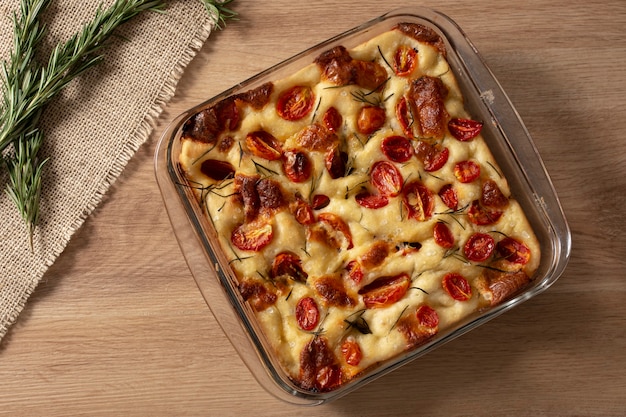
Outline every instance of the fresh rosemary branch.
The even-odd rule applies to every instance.
[[[94,18],[66,42],[58,45],[54,48],[46,65],[39,66],[35,60],[36,49],[46,31],[40,21],[41,15],[52,0],[20,0],[20,14],[13,13],[13,49],[8,62],[4,62],[0,68],[0,83],[2,87],[2,100],[0,104],[0,154],[13,145],[13,152],[5,152],[6,165],[9,172],[7,192],[16,205],[29,230],[31,247],[34,229],[38,221],[42,171],[47,160],[40,161],[37,155],[43,140],[43,135],[38,127],[39,119],[46,104],[72,80],[102,60],[101,50],[107,40],[119,26],[144,11],[164,12],[166,0],[116,0],[107,10],[99,6]],[[218,29],[225,24],[226,19],[234,19],[237,14],[226,6],[234,0],[201,0]]]
[[[18,209],[28,229],[30,246],[32,251],[33,245],[33,238],[34,230],[39,218],[39,206],[41,190],[41,183],[43,168],[48,159],[40,161],[37,155],[41,146],[43,138],[43,134],[38,130],[34,130],[18,138],[15,143],[15,154],[13,158],[8,158],[6,162],[9,174],[9,182],[7,185],[7,193]]]

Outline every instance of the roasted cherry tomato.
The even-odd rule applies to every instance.
[[[452,248],[454,244],[454,237],[448,226],[442,222],[437,222],[433,229],[433,233],[435,242],[440,246],[447,249]]]
[[[400,45],[396,50],[393,59],[393,64],[394,72],[399,76],[407,76],[411,74],[415,68],[417,64],[417,51],[413,48],[407,45]]]
[[[348,156],[345,152],[340,151],[337,147],[333,147],[327,151],[325,155],[325,166],[331,178],[334,179],[340,178],[345,176],[346,172],[346,164]]]
[[[352,235],[350,229],[348,225],[342,218],[335,214],[325,212],[327,213],[320,213],[318,216],[318,220],[323,223],[330,227],[330,228],[335,234],[334,238],[339,242],[341,240],[340,237],[342,234],[347,244],[347,249],[351,249],[353,246]]]
[[[523,243],[511,237],[506,237],[497,243],[496,248],[499,255],[508,261],[512,263],[524,265],[529,262],[531,254],[530,249]]]
[[[382,195],[392,197],[398,195],[402,189],[403,183],[404,181],[402,175],[396,166],[389,162],[385,161],[379,161],[374,163],[371,169],[370,176],[371,182]]]
[[[442,281],[442,285],[445,291],[454,299],[458,301],[466,301],[470,299],[472,294],[471,287],[468,282],[461,274],[457,273],[449,273],[444,276]]]
[[[303,199],[299,196],[296,196],[295,200],[289,204],[290,211],[294,216],[297,222],[303,225],[309,225],[315,223],[315,217],[311,206]]]
[[[380,308],[388,306],[400,300],[406,293],[410,287],[411,279],[408,274],[404,273],[396,276],[386,276],[378,278],[369,284],[360,289],[358,294],[362,295],[364,304],[368,308]]]
[[[448,124],[448,128],[453,137],[460,141],[469,141],[475,138],[481,131],[483,123],[475,120],[459,118],[452,118]]]
[[[416,139],[419,135],[415,132],[417,132],[417,126],[415,126],[415,119],[413,114],[412,109],[408,101],[404,96],[399,101],[396,106],[396,117],[399,123],[404,134],[411,139]]]
[[[317,194],[313,196],[311,206],[314,210],[318,210],[322,209],[326,207],[330,204],[330,198],[327,196],[323,194]]]
[[[415,152],[418,159],[422,162],[425,171],[432,172],[439,170],[445,165],[449,157],[449,149],[439,144],[431,144],[424,141],[417,141],[415,148]]]
[[[480,204],[479,200],[474,200],[471,204],[467,212],[468,220],[474,224],[479,225],[488,225],[496,223],[500,218],[502,216],[503,212],[499,210],[488,209]]]
[[[299,300],[296,306],[295,310],[295,314],[297,322],[299,326],[302,330],[309,331],[313,330],[317,325],[319,321],[320,316],[319,311],[317,304],[313,298],[309,297],[304,297]]]
[[[380,128],[385,123],[386,117],[385,109],[377,106],[366,106],[361,109],[357,117],[357,129],[360,133],[368,135],[374,132]]]
[[[341,126],[343,122],[343,118],[339,112],[335,107],[331,107],[326,110],[323,116],[322,120],[324,125],[328,130],[332,132],[336,132]]]
[[[454,167],[454,173],[459,182],[464,183],[469,183],[477,179],[480,175],[480,166],[476,162],[469,160],[457,162]]]
[[[355,338],[350,336],[344,340],[344,341],[341,345],[341,351],[345,361],[350,365],[355,366],[359,364],[363,357],[361,348]]]
[[[368,191],[364,191],[359,193],[354,197],[356,201],[360,206],[371,209],[377,209],[386,206],[389,202],[388,197],[378,194],[373,194]]]
[[[346,269],[348,276],[351,280],[357,284],[359,284],[362,280],[364,275],[363,270],[359,262],[355,260],[352,260],[347,264]]]
[[[208,177],[214,180],[220,181],[225,179],[234,177],[235,172],[235,168],[229,162],[212,159],[209,159],[202,162],[201,167],[201,172]]]
[[[437,313],[434,309],[427,305],[421,305],[416,311],[416,317],[418,321],[419,325],[425,327],[429,329],[436,329],[439,323],[439,318]]]
[[[484,182],[482,188],[481,199],[481,204],[488,207],[493,208],[502,209],[508,206],[509,200],[502,192],[495,181],[490,179]]]
[[[272,278],[283,276],[286,276],[298,282],[306,282],[308,275],[303,269],[300,258],[295,253],[288,251],[277,254],[273,261],[270,273]]]
[[[231,236],[231,240],[234,246],[242,250],[251,251],[258,251],[270,243],[273,237],[273,228],[271,224],[263,221],[256,221],[248,223],[244,223],[233,230]]]
[[[276,160],[280,159],[282,155],[281,143],[272,135],[270,133],[263,130],[259,130],[248,133],[246,137],[246,146],[250,153],[256,156],[269,160]]]
[[[300,183],[309,179],[312,171],[312,164],[308,156],[304,151],[295,150],[284,151],[283,166],[283,170],[286,176],[293,182]]]
[[[413,156],[413,148],[410,141],[407,138],[397,135],[384,138],[381,144],[381,149],[384,155],[392,161],[394,162],[403,163],[408,161]]]
[[[487,260],[492,254],[495,248],[495,241],[490,235],[483,233],[473,233],[464,245],[464,255],[469,261],[480,262]]]
[[[294,86],[282,93],[279,97],[277,103],[277,111],[280,117],[289,121],[296,121],[301,119],[311,112],[315,101],[315,95],[311,88],[307,86]]]
[[[446,184],[439,190],[438,194],[441,199],[446,206],[453,210],[457,210],[458,206],[458,198],[456,192],[451,184]]]
[[[403,195],[403,203],[408,212],[408,217],[421,221],[425,221],[431,217],[434,207],[434,200],[432,192],[424,185],[418,181],[414,181],[404,186]]]

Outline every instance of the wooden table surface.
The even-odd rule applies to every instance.
[[[241,19],[214,33],[184,75],[175,96],[146,145],[142,147],[100,205],[48,272],[0,347],[0,415],[23,416],[344,416],[626,416],[626,112],[626,3],[622,0],[438,1],[435,8],[453,18],[470,37],[510,97],[534,139],[557,190],[572,231],[573,249],[569,265],[559,280],[545,292],[470,333],[332,403],[313,408],[296,407],[277,400],[258,385],[223,334],[198,291],[175,240],[154,176],[153,155],[159,137],[169,122],[182,111],[316,43],[405,3],[356,0],[305,2],[236,0],[233,4]]]

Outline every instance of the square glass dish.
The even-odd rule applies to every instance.
[[[570,231],[554,188],[530,136],[510,101],[467,37],[451,19],[435,11],[424,8],[405,8],[392,11],[305,51],[249,79],[178,116],[166,130],[158,145],[155,157],[156,176],[176,237],[197,285],[220,326],[254,376],[264,388],[277,397],[293,404],[316,405],[335,399],[457,337],[545,290],[562,274],[568,261],[571,247]],[[263,88],[267,83],[285,79],[312,64],[325,52],[341,46],[350,50],[390,30],[400,24],[416,25],[437,34],[446,51],[445,57],[463,98],[463,106],[472,119],[483,121],[481,134],[495,161],[494,171],[507,181],[511,196],[521,208],[536,237],[538,249],[529,283],[493,305],[483,305],[406,349],[382,360],[378,360],[331,389],[320,389],[319,385],[307,387],[297,383],[282,364],[253,307],[243,298],[239,280],[232,267],[234,248],[224,249],[224,236],[219,236],[212,218],[206,215],[197,195],[198,188],[182,170],[183,138],[186,124],[198,114],[234,96]],[[364,331],[364,309],[359,311],[359,320],[344,318],[344,332],[356,329],[362,334],[371,333],[368,324]],[[415,299],[434,291],[428,287],[420,288],[420,273],[410,280]],[[314,368],[318,379],[332,380],[337,369],[332,367]],[[325,334],[322,323],[308,328],[299,323],[314,338]],[[449,212],[449,228],[463,228],[462,222],[452,219],[455,209]],[[437,174],[420,173],[424,182],[437,180]],[[425,251],[421,243],[415,247],[414,242],[403,250]],[[341,309],[331,304],[322,320]],[[356,96],[366,102],[372,91]],[[358,300],[371,292],[358,291]],[[388,343],[391,338],[383,336],[380,343]],[[398,318],[389,329],[400,326]],[[314,357],[321,351],[311,347]],[[299,283],[308,291],[311,284]],[[464,258],[461,263],[471,264],[470,260]],[[406,312],[398,307],[399,317]],[[483,234],[491,233],[488,225]],[[386,279],[386,288],[393,284]]]

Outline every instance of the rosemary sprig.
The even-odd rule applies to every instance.
[[[53,50],[46,65],[39,66],[35,61],[37,49],[46,30],[40,21],[40,16],[52,0],[21,0],[19,14],[13,14],[13,49],[8,62],[4,61],[0,69],[0,83],[2,87],[2,100],[0,104],[0,154],[12,146],[14,152],[6,152],[5,156],[9,177],[7,192],[16,205],[28,228],[32,251],[32,237],[38,220],[43,168],[47,160],[39,160],[38,153],[44,137],[38,127],[39,119],[46,104],[54,97],[71,81],[103,59],[100,53],[106,42],[118,27],[144,11],[164,12],[166,0],[116,0],[108,9],[99,6],[92,21],[83,26],[81,30],[64,43],[57,45]],[[201,0],[218,29],[229,19],[234,19],[237,13],[226,7],[232,0]]]

